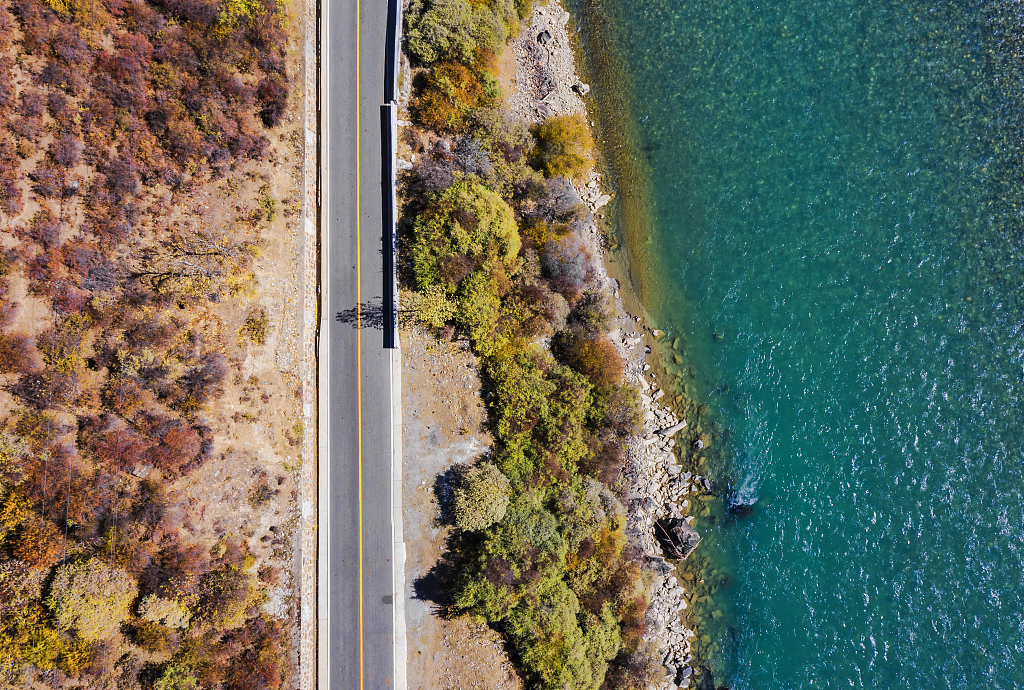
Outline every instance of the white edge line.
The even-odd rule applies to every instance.
[[[317,125],[320,134],[319,163],[320,228],[319,278],[320,282],[319,325],[317,345],[318,361],[318,454],[317,471],[318,493],[317,528],[318,588],[317,622],[318,630],[317,659],[317,687],[321,690],[328,690],[330,685],[330,657],[327,644],[330,640],[329,591],[330,580],[329,573],[330,531],[328,522],[329,514],[330,481],[328,442],[330,386],[323,359],[329,348],[329,333],[327,315],[330,282],[327,278],[329,248],[330,242],[328,228],[330,215],[328,151],[329,151],[329,131],[322,123],[328,122],[329,101],[328,94],[329,41],[325,40],[329,26],[330,2],[322,1],[320,5],[318,81],[320,113]]]

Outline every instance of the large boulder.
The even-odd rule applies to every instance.
[[[695,550],[701,538],[699,534],[685,519],[675,518],[663,518],[655,522],[654,531],[666,557],[680,560],[684,560]]]

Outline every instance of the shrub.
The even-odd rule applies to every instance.
[[[585,375],[597,386],[606,386],[621,383],[624,369],[624,361],[612,342],[606,338],[587,334],[581,330],[568,329],[560,333],[553,344],[553,348],[560,359],[577,371]]]
[[[135,580],[122,570],[109,567],[97,558],[64,565],[57,569],[46,603],[61,630],[74,629],[82,639],[89,641],[107,638],[116,633],[121,623],[129,616],[129,606],[138,594]]]
[[[257,345],[262,345],[266,343],[267,332],[270,322],[269,317],[264,309],[260,308],[251,310],[241,330],[248,336],[251,341]]]
[[[25,238],[47,247],[58,245],[60,233],[60,224],[59,220],[48,207],[44,206],[33,217],[28,227],[23,234]]]
[[[192,610],[193,620],[206,624],[215,624],[218,628],[228,630],[237,628],[244,623],[246,610],[252,602],[257,592],[257,584],[254,576],[250,573],[230,565],[224,565],[203,576],[198,588],[198,596]]]
[[[159,676],[153,685],[153,690],[198,690],[199,686],[192,670],[185,666],[174,663],[169,663],[161,672]]]
[[[11,334],[9,335],[0,335],[0,373],[25,373],[33,371],[39,367],[38,353],[31,337],[20,334]]]
[[[541,256],[541,264],[551,283],[552,287],[561,293],[571,302],[578,300],[580,294],[594,278],[593,260],[585,243],[575,233],[563,237],[548,241]]]
[[[497,194],[470,180],[461,180],[433,199],[427,208],[417,217],[414,227],[413,262],[419,288],[423,290],[441,284],[450,295],[458,289],[462,281],[472,273],[487,270],[487,262],[498,262],[511,269],[522,245],[513,213],[507,204]]]
[[[600,289],[586,291],[577,305],[573,315],[573,320],[587,333],[592,335],[601,334],[608,332],[613,316],[612,305],[607,291]]]
[[[280,74],[273,74],[260,81],[257,87],[257,95],[260,105],[260,116],[265,126],[274,127],[278,125],[286,109],[289,90],[286,80]]]
[[[519,17],[513,0],[491,0],[484,2],[473,0],[412,0],[404,14],[406,22],[405,36],[407,49],[414,58],[425,64],[430,64],[445,57],[450,57],[466,64],[473,64],[479,54],[486,52],[499,53],[518,22]]]
[[[509,502],[509,481],[493,464],[485,463],[470,471],[465,478],[461,487],[455,491],[454,500],[455,519],[458,528],[469,531],[482,530],[504,518]]]
[[[590,166],[593,149],[593,141],[585,119],[580,115],[567,115],[552,118],[537,126],[534,133],[538,141],[534,163],[549,177],[562,176],[578,180]]]
[[[474,71],[459,62],[445,62],[434,66],[426,78],[426,83],[416,106],[420,121],[428,127],[439,130],[460,131],[466,127],[465,115],[472,109],[494,104],[498,97],[497,85],[493,77],[485,71]]]
[[[496,329],[500,315],[500,295],[495,288],[491,276],[482,271],[476,271],[460,284],[458,308],[456,322],[473,342],[475,350],[482,355],[489,355],[496,351],[503,343],[497,339]]]
[[[244,629],[237,635],[237,642],[242,649],[237,655],[230,659],[224,679],[224,690],[270,690],[281,686],[282,675],[280,669],[283,658],[281,646],[282,631],[279,623],[261,617],[250,620]]]
[[[602,427],[619,436],[626,436],[639,433],[641,427],[642,409],[638,392],[633,386],[625,385],[605,385],[595,388],[593,406],[591,411],[595,425]]]
[[[591,385],[583,376],[568,368],[557,364],[541,351],[532,350],[512,356],[488,361],[486,372],[495,393],[494,415],[497,441],[496,464],[517,489],[537,475],[567,479],[574,473],[577,465],[588,453],[586,423],[590,405]]]

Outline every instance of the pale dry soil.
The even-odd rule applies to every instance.
[[[444,552],[451,528],[442,509],[447,481],[453,471],[470,465],[490,449],[491,439],[485,427],[486,411],[475,357],[464,342],[439,341],[416,325],[401,331],[403,395],[403,516],[407,551],[406,574],[406,617],[408,641],[408,690],[522,690],[523,686],[507,656],[501,636],[487,626],[476,623],[469,616],[447,617],[445,608],[435,603],[438,592],[423,580]]]

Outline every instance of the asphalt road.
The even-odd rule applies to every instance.
[[[320,503],[320,540],[326,539],[327,564],[320,562],[320,578],[328,578],[320,606],[328,606],[326,631],[321,630],[321,688],[326,674],[331,690],[394,688],[394,586],[392,568],[392,400],[390,351],[384,349],[381,313],[383,288],[380,106],[384,96],[384,63],[387,2],[380,0],[325,0],[321,28],[322,236],[321,315],[321,440],[321,482],[327,479],[326,504]]]

